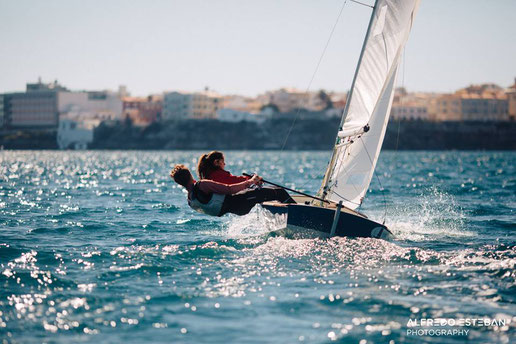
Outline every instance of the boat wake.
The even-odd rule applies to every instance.
[[[242,238],[252,236],[261,236],[273,232],[280,231],[286,227],[286,215],[273,214],[266,210],[260,206],[256,206],[249,214],[242,216],[231,216],[229,222],[225,224],[226,234],[229,238]]]
[[[391,205],[385,224],[395,235],[396,240],[421,242],[430,241],[454,241],[473,236],[474,232],[467,230],[464,211],[451,195],[434,187],[425,191],[422,195],[412,198],[406,202]],[[248,214],[244,216],[231,216],[224,226],[224,230],[228,238],[236,238],[236,239],[267,235],[274,236],[281,236],[291,239],[307,239],[321,236],[309,231],[300,232],[286,227],[286,215],[275,215],[258,205]],[[382,222],[383,212],[365,209],[364,212],[375,221]]]
[[[393,205],[388,213],[386,224],[389,229],[393,232],[397,239],[412,241],[421,241],[452,240],[472,236],[473,232],[467,230],[465,223],[465,215],[461,207],[455,200],[453,196],[437,189],[434,187],[424,193],[419,197],[415,197],[406,203]]]

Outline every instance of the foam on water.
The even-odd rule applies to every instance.
[[[274,215],[269,212],[260,206],[257,206],[252,209],[250,213],[244,216],[237,216],[229,215],[229,221],[225,223],[226,231],[226,235],[231,238],[246,238],[252,236],[263,235],[286,227],[286,217],[281,215]]]
[[[430,241],[449,240],[453,238],[460,240],[460,238],[475,235],[474,232],[469,231],[465,223],[465,214],[453,196],[443,191],[439,190],[435,187],[423,191],[419,197],[406,203],[399,203],[395,204],[389,208],[386,224],[399,240],[422,241]]]

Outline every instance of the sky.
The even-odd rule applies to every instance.
[[[257,1],[235,0],[87,0],[0,0],[0,93],[25,90],[26,82],[36,82],[40,76],[45,83],[55,80],[71,90],[114,90],[124,84],[133,95],[142,96],[173,90],[198,91],[206,87],[223,94],[257,95],[266,91],[283,87],[293,87],[303,90],[328,90],[341,92],[349,90],[372,9],[347,0],[263,0]],[[422,0],[401,64],[398,85],[411,91],[432,92],[451,92],[471,84],[495,83],[505,87],[513,84],[516,76],[516,0]],[[324,54],[324,50],[342,7],[342,12]],[[374,0],[360,0],[372,5]],[[322,55],[320,67],[315,70]]]

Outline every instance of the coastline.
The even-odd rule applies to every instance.
[[[134,126],[129,123],[119,122],[112,125],[102,124],[94,130],[94,140],[87,148],[94,150],[268,150],[285,150],[289,151],[310,150],[330,150],[335,140],[339,119],[335,118],[315,119],[305,119],[298,121],[291,131],[292,118],[282,118],[267,121],[261,124],[249,122],[239,122],[231,123],[212,120],[194,120],[179,122],[155,123],[145,127]],[[516,150],[516,122],[434,122],[411,120],[391,120],[387,128],[382,150]],[[14,149],[58,149],[56,140],[57,130],[17,130],[0,132],[0,146],[7,150]],[[286,143],[285,138],[290,130]]]

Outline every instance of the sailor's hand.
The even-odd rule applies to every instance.
[[[251,184],[260,185],[263,183],[262,180],[262,178],[256,174],[254,174],[249,180],[249,181]]]

